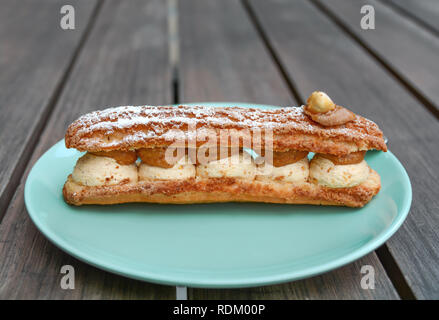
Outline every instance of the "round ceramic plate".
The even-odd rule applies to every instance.
[[[341,207],[247,203],[182,205],[133,204],[73,207],[63,201],[62,188],[67,176],[71,173],[76,161],[83,153],[66,148],[62,140],[45,153],[35,164],[28,177],[25,188],[25,201],[28,212],[38,229],[58,247],[79,259],[102,269],[132,278],[164,284],[198,287],[241,287],[273,284],[313,276],[347,264],[367,254],[385,242],[400,226],[408,214],[412,197],[411,185],[407,173],[396,157],[390,152],[369,151],[366,156],[368,164],[381,175],[382,190],[367,206],[358,209]],[[231,105],[248,106],[244,104],[227,104]],[[265,109],[271,106],[257,106]]]

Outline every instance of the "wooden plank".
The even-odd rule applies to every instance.
[[[180,65],[180,97],[182,101],[212,101],[255,102],[276,105],[290,105],[296,103],[287,88],[263,44],[260,40],[240,4],[235,1],[200,1],[185,1],[179,3]]]
[[[62,4],[47,0],[39,1],[25,0],[21,1],[9,0],[3,0],[1,4],[0,17],[0,145],[0,221],[28,160],[28,150],[32,149],[44,123],[51,106],[51,99],[57,94],[57,89],[63,78],[75,53],[75,49],[79,46],[97,1],[78,0],[70,2],[76,9],[76,29],[65,31],[60,28],[60,9]]]
[[[179,3],[181,57],[179,67],[181,93],[185,101],[245,101],[278,105],[290,104],[292,95],[284,83],[282,77],[262,42],[241,3],[236,1],[185,1]],[[383,285],[373,291],[362,290],[358,280],[359,272],[359,264],[353,264],[333,272],[301,282],[267,287],[238,290],[218,290],[190,289],[190,299],[225,297],[232,299],[247,297],[255,298],[278,299],[295,297],[304,299],[343,296],[355,298],[398,298],[392,286],[375,255],[373,253],[362,259],[361,263],[372,265],[378,272],[379,281]]]
[[[384,62],[395,74],[399,78],[411,88],[424,100],[426,105],[439,117],[439,92],[438,88],[439,60],[439,38],[405,17],[400,15],[391,8],[377,1],[362,0],[358,1],[340,0],[334,0],[327,2],[318,0],[319,3],[334,15],[354,34]],[[361,18],[360,9],[365,4],[373,5],[375,9],[376,30],[362,30],[359,22]]]
[[[159,0],[145,2],[140,0],[124,1],[105,1],[89,38],[80,54],[67,83],[41,137],[18,189],[0,227],[0,298],[15,299],[19,298],[58,299],[124,299],[128,298],[151,299],[175,298],[175,287],[157,285],[126,279],[106,272],[100,271],[71,257],[55,247],[36,230],[26,212],[23,202],[23,192],[25,177],[30,168],[40,155],[59,139],[63,138],[67,125],[81,114],[95,109],[113,105],[138,104],[171,104],[171,84],[167,50],[166,3]],[[60,288],[60,267],[67,264],[72,265],[75,269],[75,290],[64,290]]]
[[[402,227],[387,243],[390,252],[396,260],[403,273],[408,284],[417,298],[439,298],[439,270],[436,266],[439,259],[439,229],[439,216],[436,211],[439,206],[439,196],[437,187],[439,160],[439,151],[437,147],[437,139],[439,132],[437,121],[427,110],[418,106],[419,102],[408,92],[361,47],[348,36],[317,8],[309,2],[296,2],[278,1],[269,4],[264,1],[251,1],[251,6],[270,40],[289,76],[294,78],[298,91],[304,96],[317,89],[325,90],[337,103],[347,106],[356,112],[376,121],[390,140],[390,148],[406,168],[411,179],[413,190],[413,199],[411,211]]]
[[[347,266],[335,270],[329,273],[315,277],[279,285],[266,286],[255,288],[231,289],[189,289],[189,299],[211,299],[220,300],[243,299],[257,300],[261,299],[266,300],[301,299],[338,300],[369,299],[396,299],[397,295],[389,281],[385,271],[378,260],[375,254],[373,253]],[[376,279],[375,288],[368,290],[359,290],[362,275],[361,266],[370,264],[372,262],[374,263],[375,279]]]
[[[408,16],[413,18],[422,25],[433,31],[437,34],[439,34],[439,8],[437,0],[385,0],[382,2],[390,4]]]

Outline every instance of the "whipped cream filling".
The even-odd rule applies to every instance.
[[[256,173],[256,167],[252,160],[251,156],[245,152],[240,154],[232,155],[231,157],[220,159],[221,160],[212,161],[206,164],[201,164],[197,166],[197,176],[205,178],[217,178],[228,177],[239,178],[243,179],[254,180]]]
[[[259,167],[258,168],[256,179],[263,181],[276,181],[294,183],[300,183],[307,182],[309,174],[309,162],[307,157],[306,157],[294,163],[279,167],[275,167],[267,163]]]
[[[195,165],[191,164],[187,156],[180,159],[173,167],[169,168],[165,168],[153,166],[148,165],[144,163],[140,163],[139,168],[139,180],[181,180],[183,179],[194,178],[196,173]]]
[[[143,180],[179,180],[198,177],[203,178],[219,178],[228,177],[267,182],[273,181],[291,183],[304,183],[308,180],[330,188],[345,188],[359,185],[368,179],[370,172],[370,168],[364,160],[357,164],[343,165],[336,165],[330,160],[317,155],[309,162],[307,156],[295,163],[279,167],[275,167],[269,164],[256,167],[250,155],[246,153],[237,154],[229,157],[196,166],[190,162],[187,156],[183,158],[171,168],[165,168],[150,166],[144,163],[125,165],[120,165],[113,158],[94,155],[87,153],[77,161],[72,174],[73,181],[84,186],[93,186],[114,185],[122,183],[136,183]]]
[[[72,174],[72,179],[78,183],[87,186],[92,186],[113,185],[121,183],[137,183],[138,179],[137,164],[124,165],[120,165],[112,158],[92,155],[92,154],[87,153],[78,160]]]
[[[332,188],[341,188],[357,186],[367,180],[370,173],[370,169],[365,160],[364,160],[357,164],[341,165],[335,165],[332,161],[317,155],[310,161],[310,178],[321,185]]]

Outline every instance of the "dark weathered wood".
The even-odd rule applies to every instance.
[[[254,288],[232,289],[189,289],[189,299],[215,299],[219,300],[228,299],[265,299],[269,300],[273,299],[277,300],[286,299],[317,299],[321,300],[326,299],[348,300],[355,299],[382,299],[399,298],[389,281],[383,268],[373,252],[367,256],[349,265],[326,274],[281,285],[276,285]],[[359,290],[362,276],[361,269],[362,265],[368,265],[372,262],[374,264],[375,278],[375,289],[369,289]]]
[[[86,299],[115,298],[137,298],[142,299],[175,298],[175,288],[130,280],[98,270],[71,257],[52,245],[35,228],[27,214],[23,201],[23,189],[26,175],[32,165],[40,155],[54,143],[63,137],[67,125],[81,114],[95,109],[113,105],[130,104],[164,104],[171,103],[171,86],[167,47],[167,34],[166,3],[160,0],[148,1],[113,1],[104,2],[91,33],[80,54],[67,83],[39,141],[26,172],[0,226],[0,298],[20,298],[61,299],[82,298]],[[67,264],[74,266],[76,271],[76,290],[64,290],[60,288],[60,267]]]
[[[28,150],[34,145],[51,107],[51,100],[56,93],[58,85],[62,81],[86,28],[97,1],[78,0],[70,2],[76,9],[76,29],[67,31],[60,29],[60,13],[61,3],[53,1],[25,1],[3,0],[0,5],[0,156],[1,161],[0,170],[0,221],[25,167],[29,154]]]
[[[436,264],[439,259],[439,216],[436,211],[439,206],[439,192],[437,187],[439,160],[439,151],[437,147],[437,139],[439,132],[437,121],[427,110],[419,106],[419,102],[408,92],[362,48],[311,3],[299,1],[278,1],[274,3],[258,0],[250,2],[262,26],[277,52],[288,75],[293,78],[300,93],[304,96],[317,89],[325,90],[338,104],[347,106],[356,112],[376,121],[390,140],[390,147],[408,171],[413,186],[413,199],[411,212],[402,227],[387,243],[390,252],[396,260],[414,294],[419,298],[439,298],[439,269]]]
[[[277,105],[290,105],[296,102],[289,92],[269,54],[254,29],[239,2],[235,1],[206,1],[200,0],[179,2],[179,9],[180,61],[179,65],[180,75],[180,97],[182,101],[214,101],[253,102]]]
[[[437,0],[382,0],[382,2],[390,4],[408,16],[413,18],[429,29],[434,30],[435,34],[439,34],[439,8]]]
[[[439,38],[390,8],[377,1],[362,0],[358,1],[340,0],[318,1],[323,7],[334,15],[369,48],[405,83],[415,90],[417,94],[421,96],[421,100],[426,100],[427,107],[431,108],[439,118],[439,93],[438,86],[439,64]],[[364,4],[374,5],[375,11],[375,30],[362,30],[360,26],[361,15],[360,10]]]
[[[241,3],[236,1],[207,1],[183,1],[179,3],[180,35],[181,53],[179,66],[181,93],[185,101],[243,101],[281,105],[291,103],[291,94],[284,83],[282,77],[264,46]],[[360,272],[359,264],[352,264],[336,271],[301,282],[267,287],[238,290],[216,290],[190,289],[190,298],[260,298],[272,299],[291,298],[335,298],[341,296],[361,299],[378,298],[398,298],[396,293],[373,252],[360,262],[374,266],[378,273],[380,287],[372,291],[362,290],[359,282]]]

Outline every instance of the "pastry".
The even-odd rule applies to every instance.
[[[365,151],[372,149],[387,151],[382,132],[375,123],[333,103],[327,95],[321,92],[313,92],[305,106],[265,109],[229,107],[219,108],[196,106],[131,106],[111,108],[86,114],[68,126],[65,138],[66,147],[86,152],[78,161],[63,188],[65,202],[73,205],[142,202],[183,204],[219,202],[258,202],[300,204],[333,205],[360,207],[368,203],[380,190],[380,177],[364,160]],[[309,152],[316,153],[312,159],[308,160]]]

